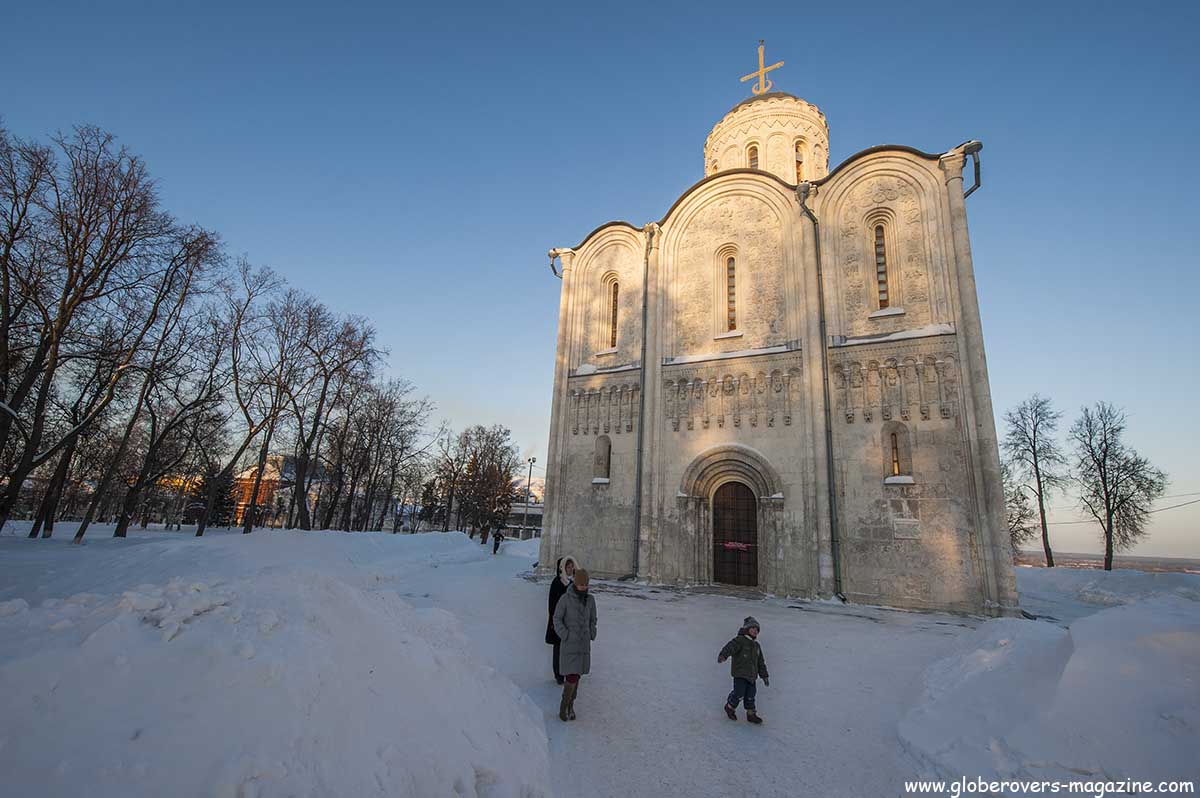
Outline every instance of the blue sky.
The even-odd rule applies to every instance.
[[[1072,417],[1080,405],[1104,398],[1130,411],[1129,440],[1173,476],[1169,495],[1199,492],[1196,417],[1200,384],[1192,306],[1200,292],[1198,162],[1191,149],[1198,122],[1200,5],[1185,3],[871,3],[441,4],[408,9],[398,4],[24,3],[2,0],[6,31],[0,54],[0,115],[16,134],[37,138],[81,122],[100,124],[147,160],[173,213],[221,232],[231,253],[271,266],[338,309],[374,320],[395,372],[416,381],[453,424],[504,423],[544,465],[559,285],[546,268],[546,249],[574,244],[603,221],[655,221],[702,173],[701,146],[712,125],[749,90],[737,80],[756,66],[756,40],[765,37],[776,87],[817,104],[829,118],[832,164],[867,146],[894,142],[940,152],[972,137],[983,141],[984,186],[968,203],[995,403],[999,413],[1035,390],[1048,394]],[[1158,515],[1150,539],[1134,553],[1200,556],[1200,504]],[[1053,532],[1063,550],[1096,550],[1095,530],[1078,524]],[[1077,515],[1068,500],[1054,516],[1067,521]]]

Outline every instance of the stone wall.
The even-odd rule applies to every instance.
[[[976,549],[978,533],[968,460],[960,422],[955,336],[948,335],[887,345],[846,347],[833,350],[830,361],[840,397],[835,400],[834,433],[835,461],[839,495],[843,588],[852,601],[916,608],[939,608],[970,612],[982,611]]]
[[[562,479],[558,482],[554,499],[568,521],[555,531],[556,558],[566,552],[578,556],[582,565],[602,577],[620,577],[634,572],[633,544],[636,431],[638,404],[638,372],[634,370],[611,375],[576,376],[569,380],[569,396],[564,450],[560,454]],[[596,455],[607,446],[611,454],[607,469]]]
[[[814,596],[819,592],[817,530],[810,516],[813,485],[812,463],[805,455],[812,444],[800,351],[714,360],[663,367],[664,414],[659,420],[660,440],[654,466],[660,503],[655,509],[655,543],[646,560],[652,580],[688,584],[712,582],[712,556],[711,496],[721,484],[733,480],[749,485],[758,503],[758,569],[760,588],[781,594]]]

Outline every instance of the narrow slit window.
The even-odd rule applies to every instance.
[[[606,435],[602,435],[595,441],[594,460],[593,479],[598,479],[609,480],[611,473],[611,439]]]
[[[897,476],[901,474],[901,467],[898,441],[896,433],[890,434],[892,466],[892,475]]]
[[[609,329],[609,348],[615,348],[617,344],[618,301],[619,286],[617,282],[613,282],[611,288],[611,311]]]
[[[875,260],[877,276],[877,284],[879,308],[884,309],[889,307],[889,292],[885,235],[883,225],[877,225],[874,231]]]
[[[795,174],[797,186],[804,181],[804,163],[803,146],[800,141],[795,144]]]
[[[749,168],[754,169],[759,169],[759,162],[758,149],[756,145],[750,145],[747,151],[747,153]]]
[[[737,330],[736,287],[736,265],[734,256],[727,259],[727,331],[731,332]]]

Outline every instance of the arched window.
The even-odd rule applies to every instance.
[[[726,267],[727,289],[727,331],[731,332],[737,330],[736,287],[736,265],[735,258],[731,256],[727,258]]]
[[[593,480],[603,480],[607,481],[610,477],[611,459],[611,443],[610,438],[606,435],[601,435],[596,439],[595,446],[594,459]]]
[[[619,284],[614,280],[611,285],[611,308],[609,322],[609,329],[608,344],[610,348],[615,348],[617,344],[618,312]]]
[[[885,233],[883,225],[876,225],[874,229],[874,243],[879,309],[889,308],[889,290]]]
[[[795,175],[797,186],[804,181],[804,163],[803,142],[797,141],[794,148],[795,158]]]
[[[902,422],[890,421],[883,425],[881,437],[885,481],[911,484],[913,475],[912,464],[912,450],[909,430]]]
[[[747,160],[750,169],[759,169],[759,158],[757,145],[751,144],[747,150]]]

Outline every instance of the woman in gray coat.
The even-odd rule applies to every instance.
[[[590,672],[590,648],[597,631],[597,614],[595,601],[588,591],[589,575],[585,569],[576,569],[573,584],[557,602],[553,619],[554,629],[561,641],[560,668],[565,677],[564,689],[560,703],[559,717],[561,721],[575,720],[574,702],[578,692],[580,677]]]

